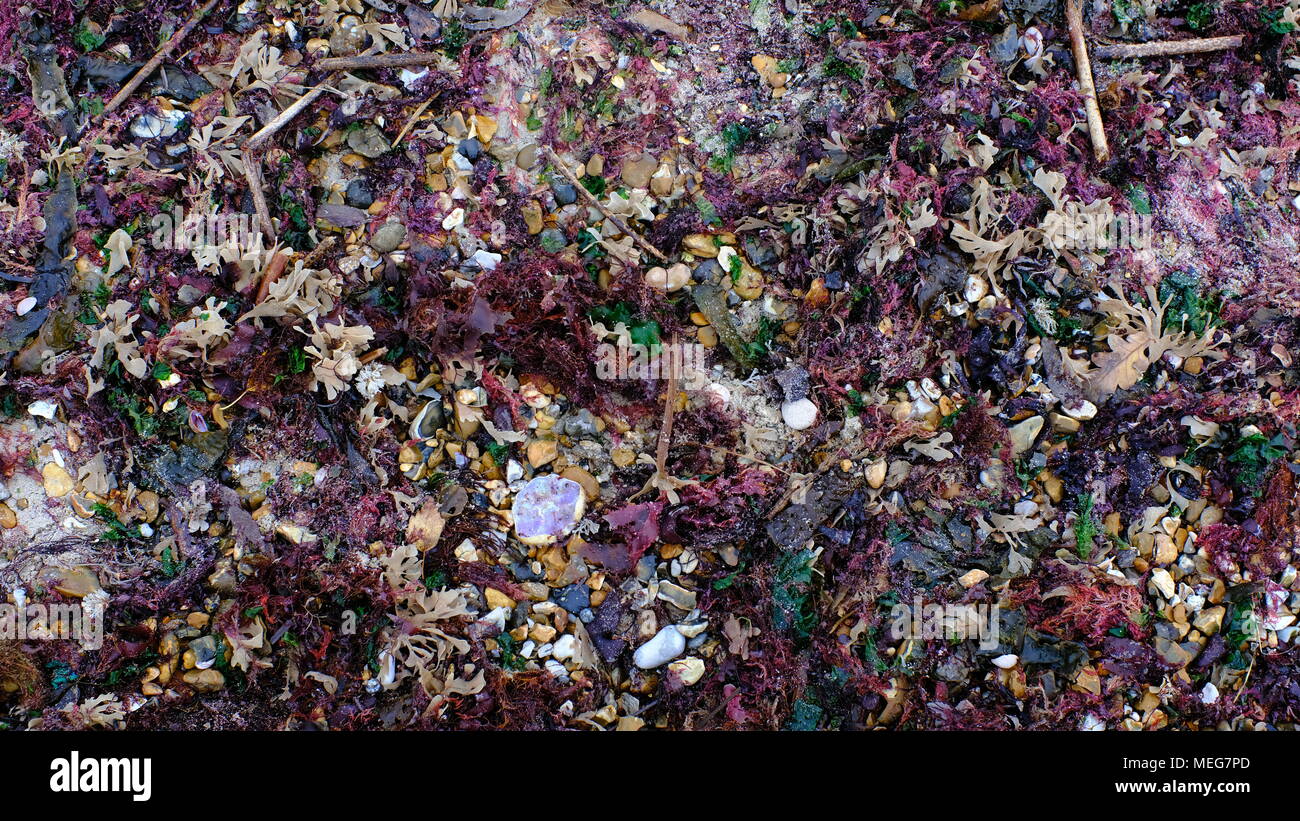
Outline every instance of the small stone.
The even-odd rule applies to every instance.
[[[1179,552],[1177,547],[1172,538],[1162,532],[1155,537],[1155,543],[1156,551],[1154,559],[1155,564],[1163,566],[1171,564],[1178,558]]]
[[[368,209],[374,201],[369,185],[364,179],[353,179],[347,186],[344,197],[346,205],[360,209]]]
[[[552,592],[552,599],[567,611],[576,615],[591,605],[591,590],[584,584],[573,584]]]
[[[660,629],[656,635],[636,650],[634,654],[634,662],[640,669],[653,669],[671,661],[683,653],[686,646],[686,638],[672,625]]]
[[[1043,426],[1044,421],[1042,416],[1032,416],[1011,427],[1008,431],[1011,441],[1013,457],[1018,456],[1031,448]]]
[[[888,466],[886,460],[882,459],[878,459],[871,463],[866,470],[866,479],[869,486],[873,489],[878,489],[882,487],[886,478]]]
[[[1165,637],[1157,636],[1154,643],[1157,654],[1168,664],[1176,668],[1182,668],[1195,659],[1199,649],[1193,642],[1185,642],[1181,644]]]
[[[636,458],[636,454],[632,450],[625,448],[615,448],[611,453],[611,461],[618,467],[627,467],[633,464]]]
[[[1005,654],[997,657],[992,660],[993,664],[1001,669],[1010,669],[1016,666],[1019,662],[1019,657],[1015,654]]]
[[[537,468],[554,461],[558,455],[558,443],[554,440],[540,439],[531,441],[527,447],[527,458],[532,467]]]
[[[555,660],[564,661],[572,658],[576,655],[577,649],[577,642],[575,637],[571,634],[565,634],[557,639],[553,646],[551,655]]]
[[[824,278],[824,284],[827,289],[834,291],[842,290],[845,284],[843,272],[837,269],[833,269],[827,272]]]
[[[651,155],[647,153],[642,153],[628,158],[624,160],[620,169],[620,175],[623,182],[631,188],[638,189],[645,189],[649,187],[651,178],[658,167],[658,161]]]
[[[1153,584],[1165,599],[1172,599],[1176,591],[1176,583],[1168,571],[1162,568],[1158,568],[1152,571],[1150,579],[1152,586]]]
[[[521,207],[521,214],[525,222],[529,234],[534,235],[538,234],[542,231],[544,226],[541,207],[536,201],[530,201]]]
[[[185,673],[183,677],[184,681],[200,693],[209,693],[219,691],[224,687],[225,681],[223,674],[219,671],[214,669],[196,669]]]
[[[666,269],[657,265],[647,270],[644,278],[646,285],[652,288],[670,293],[679,290],[689,282],[691,277],[690,269],[684,263],[676,263]]]
[[[683,658],[669,663],[669,672],[682,684],[686,686],[694,685],[702,678],[705,671],[705,665],[702,659],[692,656]]]
[[[1072,418],[1082,421],[1086,421],[1095,417],[1098,411],[1097,405],[1087,400],[1082,399],[1074,401],[1062,403],[1062,408],[1066,414]]]
[[[561,181],[557,181],[552,184],[552,191],[558,204],[562,206],[571,204],[575,202],[577,198],[577,193],[575,187],[570,183]]]
[[[1203,634],[1209,636],[1218,633],[1221,629],[1226,610],[1223,606],[1215,606],[1202,610],[1193,621],[1193,626]]]
[[[600,496],[600,485],[598,481],[589,471],[577,466],[570,466],[560,473],[561,477],[576,482],[583,487],[584,493],[588,501],[592,501]]]
[[[193,667],[202,670],[212,667],[217,660],[219,648],[214,637],[209,635],[198,638],[190,642],[187,653],[193,655]]]
[[[719,339],[717,332],[711,327],[702,327],[697,332],[697,342],[706,348],[713,348],[717,346]]]
[[[474,161],[480,156],[482,149],[482,145],[478,139],[474,138],[470,138],[461,141],[457,146],[456,151],[470,161]]]
[[[391,221],[386,223],[377,230],[370,241],[370,245],[377,251],[381,253],[389,253],[395,250],[406,238],[406,228],[399,222]]]
[[[391,149],[391,144],[381,130],[372,123],[366,123],[358,128],[352,130],[348,133],[347,142],[351,149],[364,157],[372,159],[379,157]]]
[[[1077,420],[1061,414],[1051,413],[1050,417],[1054,430],[1061,433],[1074,433],[1080,430],[1082,424]]]
[[[689,590],[671,582],[664,581],[659,586],[658,598],[671,604],[681,610],[688,612],[696,608],[697,601],[697,595],[695,591]]]
[[[781,407],[782,418],[786,425],[794,430],[806,430],[814,425],[818,416],[818,410],[815,404],[806,398],[791,402],[784,402]]]
[[[508,596],[495,588],[487,586],[484,590],[484,595],[489,609],[495,609],[501,607],[512,609],[516,606],[516,602]]]
[[[536,641],[539,645],[551,642],[557,634],[557,630],[553,626],[541,624],[534,624],[528,633],[529,637]]]
[[[86,567],[78,567],[70,569],[50,567],[42,571],[41,577],[43,581],[51,586],[58,592],[63,595],[75,598],[82,598],[102,588],[94,571]]]
[[[18,522],[16,513],[6,504],[0,502],[0,528],[11,529],[17,526]]]
[[[62,497],[71,492],[74,486],[74,482],[67,470],[54,461],[46,464],[42,470],[44,488],[48,496],[52,498]]]
[[[683,245],[686,250],[696,257],[701,258],[716,258],[719,253],[719,246],[715,244],[713,235],[701,233],[690,234],[683,238]]]
[[[959,583],[965,588],[969,589],[989,578],[989,573],[981,569],[976,568],[969,571],[959,578]]]

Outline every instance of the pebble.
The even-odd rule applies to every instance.
[[[688,612],[695,609],[697,602],[697,593],[670,582],[662,582],[659,586],[658,598],[671,604],[681,610]]]
[[[362,179],[353,179],[347,186],[344,197],[347,205],[360,209],[367,209],[374,203],[373,195],[367,182]]]
[[[576,615],[590,606],[590,589],[584,584],[573,584],[552,592],[552,600],[569,612]]]
[[[656,635],[636,650],[634,654],[634,662],[640,669],[653,669],[661,666],[680,656],[686,650],[686,638],[672,625],[660,629]]]
[[[1157,568],[1151,572],[1151,582],[1166,599],[1172,599],[1176,591],[1176,583],[1168,571],[1162,568]]]
[[[670,293],[677,291],[686,285],[691,279],[691,271],[684,263],[676,263],[666,269],[660,266],[655,266],[647,270],[644,279],[647,286]]]
[[[0,503],[0,528],[11,529],[17,526],[18,522],[16,513],[5,503]]]
[[[45,465],[42,471],[44,488],[48,496],[55,498],[67,495],[74,487],[74,482],[67,470],[55,462],[50,462]]]
[[[473,161],[477,159],[480,155],[482,150],[482,145],[478,139],[474,138],[470,138],[461,141],[457,146],[456,151],[467,159]]]
[[[406,227],[399,222],[391,221],[381,226],[375,233],[370,242],[371,246],[380,253],[389,253],[397,249],[406,238]]]
[[[224,675],[220,671],[213,669],[197,669],[186,672],[182,679],[200,693],[209,693],[221,690],[225,683]]]
[[[658,161],[651,155],[647,153],[642,153],[624,160],[620,169],[620,176],[623,182],[631,188],[638,189],[645,189],[649,187],[651,178],[658,167]]]
[[[1001,669],[1010,669],[1016,666],[1019,662],[1019,657],[1015,654],[1003,654],[993,659],[992,663]]]
[[[560,661],[564,661],[572,658],[576,655],[577,649],[577,642],[575,637],[571,634],[565,634],[555,641],[551,651],[552,658]]]
[[[1094,418],[1098,411],[1097,405],[1085,399],[1062,403],[1062,408],[1067,415],[1072,418],[1081,421],[1086,421]]]
[[[669,672],[685,686],[692,686],[702,678],[705,671],[705,665],[702,659],[692,655],[669,663]]]
[[[527,459],[532,467],[537,468],[554,461],[558,455],[558,445],[555,440],[539,439],[529,442],[526,451]]]
[[[781,407],[782,418],[786,425],[794,430],[806,430],[814,425],[818,417],[818,410],[815,404],[806,398],[791,402],[784,402]]]
[[[552,184],[552,191],[558,204],[562,206],[571,204],[575,202],[577,198],[577,192],[573,185],[567,182],[557,181]]]
[[[366,123],[348,132],[347,143],[351,149],[364,157],[372,159],[378,158],[391,149],[391,145],[387,138],[379,128],[372,123]]]
[[[1013,457],[1018,456],[1031,448],[1043,426],[1044,420],[1042,416],[1032,416],[1012,426],[1008,431],[1011,440],[1012,452]]]

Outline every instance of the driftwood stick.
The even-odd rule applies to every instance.
[[[612,221],[621,233],[631,237],[643,249],[661,261],[668,262],[668,258],[653,245],[632,229],[617,216],[611,212],[593,196],[551,148],[547,146],[545,150],[549,158],[554,165],[568,180],[585,200],[599,211],[606,218]]]
[[[1096,159],[1100,162],[1106,162],[1109,158],[1110,154],[1098,103],[1087,46],[1085,41],[1081,10],[1077,0],[1066,0],[1065,9],[1080,89],[1083,96],[1091,141]]]
[[[391,68],[430,65],[441,59],[443,55],[436,53],[410,52],[398,54],[362,55],[343,57],[324,58],[315,62],[312,67],[318,69],[330,71],[347,71],[365,69]]]
[[[274,118],[248,139],[245,145],[251,150],[255,150],[260,147],[318,97],[330,88],[330,77],[324,82],[308,91]]]
[[[1128,59],[1165,56],[1173,56],[1239,48],[1245,41],[1245,35],[1232,35],[1219,37],[1161,41],[1137,44],[1125,44],[1103,45],[1096,48],[1093,53],[1100,59]]]
[[[264,184],[260,156],[255,158],[249,146],[245,145],[241,151],[245,172],[246,180],[249,187],[260,229],[268,243],[273,243],[275,238],[275,230],[270,215],[264,192]]]
[[[159,66],[176,48],[217,4],[218,0],[208,0],[190,19],[187,23],[168,40],[141,69],[137,71],[104,107],[103,114],[109,114],[122,104]]]

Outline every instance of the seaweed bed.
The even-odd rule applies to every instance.
[[[7,728],[446,729],[1242,729],[1294,727],[1300,709],[1298,351],[1300,347],[1300,0],[1094,0],[1083,5],[1088,46],[1242,34],[1234,49],[1091,62],[1111,157],[1094,154],[1062,4],[1056,0],[468,2],[429,0],[0,2],[0,586],[0,725]],[[609,371],[609,351],[699,352],[683,371]],[[541,486],[573,490],[549,535],[521,538]],[[119,92],[156,52],[162,61],[119,100]],[[946,615],[933,633],[910,629],[930,611]],[[1126,228],[1077,240],[1071,225]],[[42,640],[80,618],[76,636]]]

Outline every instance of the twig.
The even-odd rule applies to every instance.
[[[274,242],[275,232],[265,197],[264,186],[260,157],[254,157],[249,146],[245,145],[241,152],[244,165],[246,178],[260,227],[268,242]]]
[[[308,105],[330,88],[330,82],[334,77],[330,77],[324,82],[305,93],[297,100],[289,106],[248,139],[245,144],[248,149],[253,150],[259,148],[284,126],[300,113]]]
[[[336,241],[336,237],[331,235],[327,237],[317,244],[302,260],[303,267],[309,269],[315,268],[325,255],[332,248]]]
[[[1245,35],[1232,35],[1219,37],[1161,41],[1138,44],[1125,44],[1103,45],[1096,48],[1093,53],[1100,59],[1125,59],[1181,55],[1239,48],[1245,41]]]
[[[438,53],[411,52],[399,54],[363,55],[343,57],[325,58],[314,62],[313,68],[331,71],[346,71],[364,69],[390,68],[431,65],[444,56]]]
[[[568,180],[585,200],[599,211],[626,235],[632,237],[635,242],[645,250],[661,261],[668,262],[668,258],[648,241],[628,227],[622,220],[611,212],[592,195],[551,148],[547,146],[545,150],[552,163]]]
[[[131,78],[104,107],[102,114],[109,114],[122,104],[148,76],[152,74],[161,64],[217,4],[218,0],[208,0],[190,19],[187,23],[168,40],[141,69],[134,74]]]
[[[1096,159],[1100,162],[1106,162],[1111,155],[1105,135],[1096,93],[1090,61],[1084,35],[1081,11],[1077,0],[1066,0],[1065,10],[1080,87],[1084,100],[1090,137]]]
[[[672,367],[670,373],[667,388],[667,393],[660,432],[657,440],[656,457],[656,475],[664,476],[670,447],[677,395],[679,391],[680,372],[678,368]],[[671,344],[674,351],[677,347],[677,338],[674,333]]]
[[[394,139],[392,144],[395,148],[400,143],[407,133],[415,124],[418,119],[430,105],[433,100],[427,100],[420,104]]]

